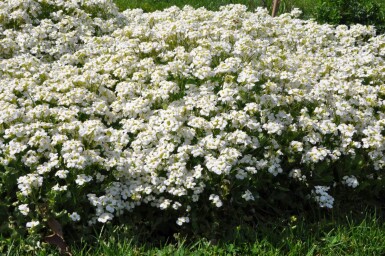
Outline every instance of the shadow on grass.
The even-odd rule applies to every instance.
[[[382,255],[385,251],[385,208],[383,203],[378,201],[364,204],[353,203],[337,205],[331,210],[318,208],[313,205],[300,211],[286,210],[279,212],[270,208],[256,210],[252,216],[243,209],[244,217],[223,211],[214,216],[207,216],[198,223],[203,226],[193,226],[193,221],[179,228],[171,219],[175,216],[166,216],[154,211],[145,213],[147,209],[143,206],[141,215],[135,214],[134,219],[128,222],[129,214],[125,214],[127,224],[96,226],[92,229],[78,227],[74,229],[65,228],[64,232],[67,241],[71,248],[73,255],[111,255],[115,256],[138,255],[334,255]],[[0,249],[1,255],[59,255],[57,249],[46,244],[34,248],[27,245],[27,241],[12,241],[5,247]],[[136,218],[142,218],[141,222]],[[134,221],[139,224],[133,225]]]
[[[260,210],[251,217],[241,218],[224,214],[215,216],[216,220],[205,224],[207,226],[197,227],[193,231],[189,223],[181,228],[169,221],[159,222],[154,228],[154,222],[148,221],[142,221],[140,225],[104,226],[100,229],[95,229],[86,237],[78,238],[75,233],[67,234],[75,255],[203,255],[341,255],[381,255],[385,250],[385,222],[384,207],[378,201],[376,205],[357,205],[353,206],[339,205],[332,210],[322,209],[308,209],[302,212],[288,211],[282,211],[280,215],[269,209]],[[157,216],[166,221],[165,216]]]

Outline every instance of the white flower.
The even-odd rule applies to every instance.
[[[104,213],[100,215],[97,220],[100,222],[105,223],[113,219],[113,215],[110,213]]]
[[[222,206],[223,204],[218,195],[212,194],[209,196],[209,200],[211,200],[213,204],[215,204],[218,208]]]
[[[68,187],[66,186],[68,185],[59,186],[61,185],[57,184],[51,188],[53,189],[51,190],[56,191],[66,191]]]
[[[237,174],[234,176],[238,179],[241,180],[245,179],[248,175],[246,171],[245,173],[245,170],[241,169],[237,169]]]
[[[115,208],[113,206],[109,205],[107,205],[106,208],[107,211],[111,213],[114,213],[115,212]]]
[[[320,207],[333,208],[334,200],[335,199],[326,192],[330,189],[330,187],[322,186],[315,186],[315,190],[313,190],[313,192],[315,195],[315,200],[319,203]]]
[[[303,143],[302,143],[298,141],[293,141],[290,143],[290,147],[296,152],[300,152],[303,151]]]
[[[43,182],[43,177],[40,176],[36,174],[27,174],[27,175],[19,177],[17,181],[18,181],[18,187],[21,191],[24,196],[28,196],[32,191],[33,188],[38,188],[42,186]]]
[[[159,208],[163,210],[168,208],[172,201],[168,199],[166,199],[160,204]]]
[[[80,220],[81,219],[80,215],[76,212],[74,212],[68,216],[70,217],[72,221],[76,222]]]
[[[177,202],[175,202],[172,206],[173,209],[177,210],[178,209],[182,206],[181,203]]]
[[[288,176],[291,178],[292,178],[299,181],[306,181],[306,176],[304,175],[302,175],[302,171],[299,169],[295,169],[291,170]]]
[[[359,184],[359,183],[356,177],[352,175],[350,176],[344,176],[342,179],[342,183],[349,187],[356,188]]]
[[[251,201],[249,200],[253,201],[255,200],[254,196],[252,194],[249,190],[246,190],[244,194],[243,193],[242,198],[246,200],[247,201]]]
[[[18,208],[21,213],[26,216],[30,211],[30,210],[27,204],[21,204],[23,205],[19,205]]]
[[[91,181],[92,179],[92,177],[84,174],[80,174],[82,175],[77,175],[77,177],[75,181],[75,183],[79,185],[80,186]]]
[[[189,217],[179,217],[176,222],[179,226],[181,226],[185,223],[189,223],[190,220]]]
[[[330,150],[328,150],[322,147],[321,148],[313,147],[312,146],[311,150],[310,150],[306,153],[306,157],[304,159],[311,162],[316,163],[320,161],[323,161],[327,156],[330,152]]]
[[[106,176],[99,173],[98,174],[97,172],[96,177],[97,182],[103,182],[103,181],[106,177]]]
[[[267,134],[276,134],[280,135],[282,133],[284,126],[280,123],[274,122],[270,122],[266,124],[265,123],[262,127],[269,133]]]
[[[26,225],[27,228],[33,228],[39,225],[41,223],[38,221],[30,221],[32,222],[27,222]]]

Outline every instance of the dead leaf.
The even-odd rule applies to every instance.
[[[61,225],[58,221],[52,218],[47,221],[47,223],[49,227],[53,232],[53,234],[49,235],[44,238],[44,241],[52,245],[54,245],[58,247],[61,254],[63,255],[72,256],[72,254],[69,247],[66,243],[63,237],[63,233]]]

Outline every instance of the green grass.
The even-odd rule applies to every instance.
[[[186,5],[189,5],[196,8],[204,7],[210,10],[218,10],[220,6],[231,4],[242,4],[247,6],[251,10],[259,6],[266,7],[270,9],[272,5],[272,0],[114,0],[121,10],[124,10],[130,8],[140,8],[147,12],[162,10],[171,6],[175,6],[182,7]],[[311,8],[314,4],[314,1],[304,0],[281,0],[280,11],[282,13],[290,10],[295,7],[299,8],[302,10],[311,10]],[[310,12],[305,14],[306,15],[310,15]]]
[[[248,6],[256,4],[258,0],[219,0],[215,1],[209,0],[197,0],[193,1],[185,0],[114,0],[121,10],[129,8],[140,8],[146,11],[150,11],[161,10],[175,5],[179,7],[184,7],[182,6],[188,5],[192,6],[196,8],[205,6],[208,9],[213,10],[217,10],[220,6],[232,3],[236,3],[243,4]]]
[[[150,237],[146,243],[139,241],[136,233],[126,227],[114,228],[106,227],[100,232],[89,236],[86,241],[74,241],[70,242],[74,256],[101,255],[125,256],[130,255],[263,255],[373,255],[382,255],[385,251],[385,223],[373,214],[367,215],[363,214],[359,216],[347,215],[350,217],[336,219],[324,217],[310,221],[306,218],[292,217],[259,224],[254,230],[249,230],[245,227],[236,227],[232,239],[221,241],[202,239],[185,239],[176,234],[168,242],[157,245]],[[0,249],[0,255],[35,255],[39,256],[54,255],[59,255],[53,247],[45,246],[41,249],[34,249],[25,245],[22,240],[20,245],[10,243]],[[252,232],[254,237],[251,242],[244,238],[244,234]]]
[[[146,11],[162,10],[171,6],[177,6],[182,7],[187,4],[196,8],[201,7],[205,7],[210,10],[218,10],[220,6],[231,4],[243,4],[252,9],[258,6],[267,7],[269,10],[272,6],[272,0],[114,0],[114,1],[122,11],[129,8],[140,8]],[[315,5],[328,0],[280,0],[280,13],[290,11],[293,7],[299,8],[305,13],[310,14]],[[382,0],[375,0],[373,1],[385,7],[385,2]]]
[[[271,12],[273,0],[113,0],[121,10],[139,8],[143,9],[146,12],[150,12],[158,10],[162,10],[169,7],[174,6],[182,7],[186,5],[189,5],[196,8],[204,7],[210,10],[218,10],[220,6],[231,4],[242,4],[248,7],[249,10],[253,10],[259,6],[267,8]],[[317,14],[316,7],[322,6],[322,3],[335,0],[281,0],[278,14],[289,12],[294,8],[299,8],[302,12],[301,18],[307,19],[312,18],[316,18]],[[382,11],[382,15],[385,15],[385,0],[370,0],[370,2],[380,4]],[[385,30],[382,25],[380,31]],[[384,16],[381,20],[385,20]]]
[[[132,252],[132,255],[250,255],[314,255],[318,254],[325,255],[379,255],[385,251],[385,224],[372,216],[367,216],[360,221],[355,221],[351,218],[337,222],[326,220],[319,222],[310,223],[304,219],[296,220],[283,220],[277,225],[274,223],[266,223],[260,226],[255,232],[255,238],[254,242],[245,242],[242,233],[248,231],[241,228],[234,230],[234,238],[229,241],[224,241],[216,243],[215,241],[199,240],[188,243],[183,239],[177,238],[175,243],[159,248],[155,247],[135,246],[135,243],[128,242],[126,238],[118,235],[105,239],[101,239],[96,247],[88,252],[79,250],[74,254],[79,255],[87,255],[87,253],[94,255],[129,255],[128,252]]]

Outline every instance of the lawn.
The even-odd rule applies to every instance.
[[[382,255],[385,250],[385,223],[374,214],[359,213],[357,214],[347,214],[345,218],[336,219],[324,216],[312,221],[299,216],[293,216],[286,218],[281,218],[258,224],[256,228],[250,230],[250,227],[235,227],[231,238],[220,240],[215,240],[204,238],[191,238],[187,239],[176,234],[167,241],[156,242],[154,237],[147,237],[147,241],[141,240],[145,238],[139,233],[135,233],[126,226],[112,228],[107,227],[98,233],[90,234],[89,238],[71,242],[71,248],[74,256],[100,255],[109,256],[160,255],[164,256],[173,255],[260,255],[310,255],[334,256],[339,255]],[[5,244],[1,244],[0,251],[5,255],[31,255],[42,256],[51,255],[60,255],[54,247],[34,247],[26,246],[23,241],[15,241]]]

